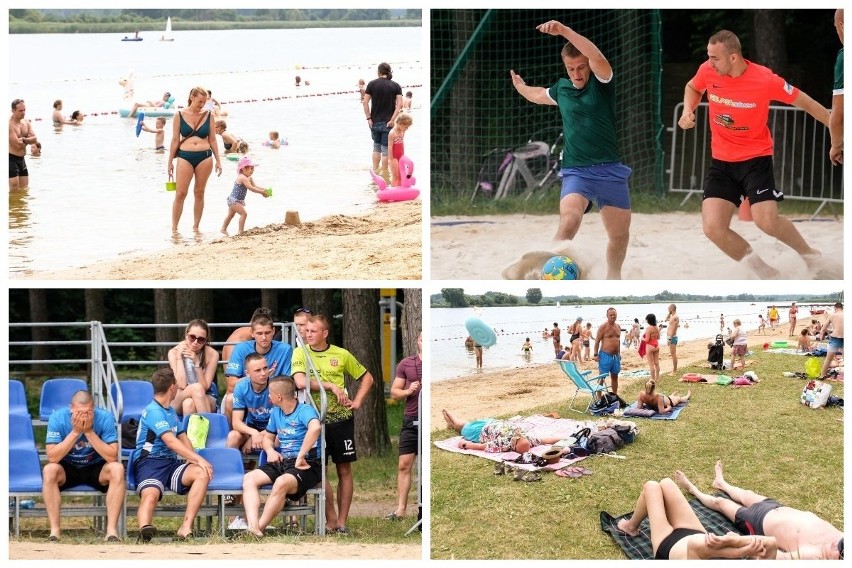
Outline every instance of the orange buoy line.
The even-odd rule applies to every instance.
[[[357,89],[352,89],[348,90],[333,91],[314,93],[289,94],[285,95],[256,98],[237,99],[224,101],[219,101],[221,105],[232,104],[241,104],[276,101],[294,99],[316,97],[355,94],[361,92]],[[86,116],[96,116],[119,115],[118,109],[113,111],[95,112],[86,113]],[[404,89],[417,88],[422,87],[422,84],[411,84],[407,85],[400,85]],[[53,119],[45,119],[39,117],[28,119],[34,122],[45,120],[48,121]],[[175,106],[176,111],[186,107],[180,106]]]

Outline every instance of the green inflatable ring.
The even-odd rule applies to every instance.
[[[789,346],[787,341],[779,341],[781,340],[772,342],[771,346],[774,348],[786,348]]]

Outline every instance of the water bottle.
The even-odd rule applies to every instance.
[[[193,359],[187,356],[183,356],[183,360],[185,371],[187,384],[194,384],[198,382],[198,379],[195,373],[194,368]]]
[[[20,503],[20,507],[24,509],[33,509],[35,506],[35,501],[31,499],[26,499],[28,500],[22,500]]]

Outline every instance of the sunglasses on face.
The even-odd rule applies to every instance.
[[[313,314],[313,312],[310,308],[304,307],[300,307],[294,312],[297,314],[302,313],[309,314]]]
[[[187,341],[193,343],[198,343],[202,345],[203,345],[207,342],[207,337],[203,336],[199,336],[192,334],[187,334]]]

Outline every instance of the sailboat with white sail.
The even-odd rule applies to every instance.
[[[174,41],[174,38],[172,34],[172,25],[170,17],[167,17],[166,27],[165,30],[164,35],[161,36],[160,41]]]

